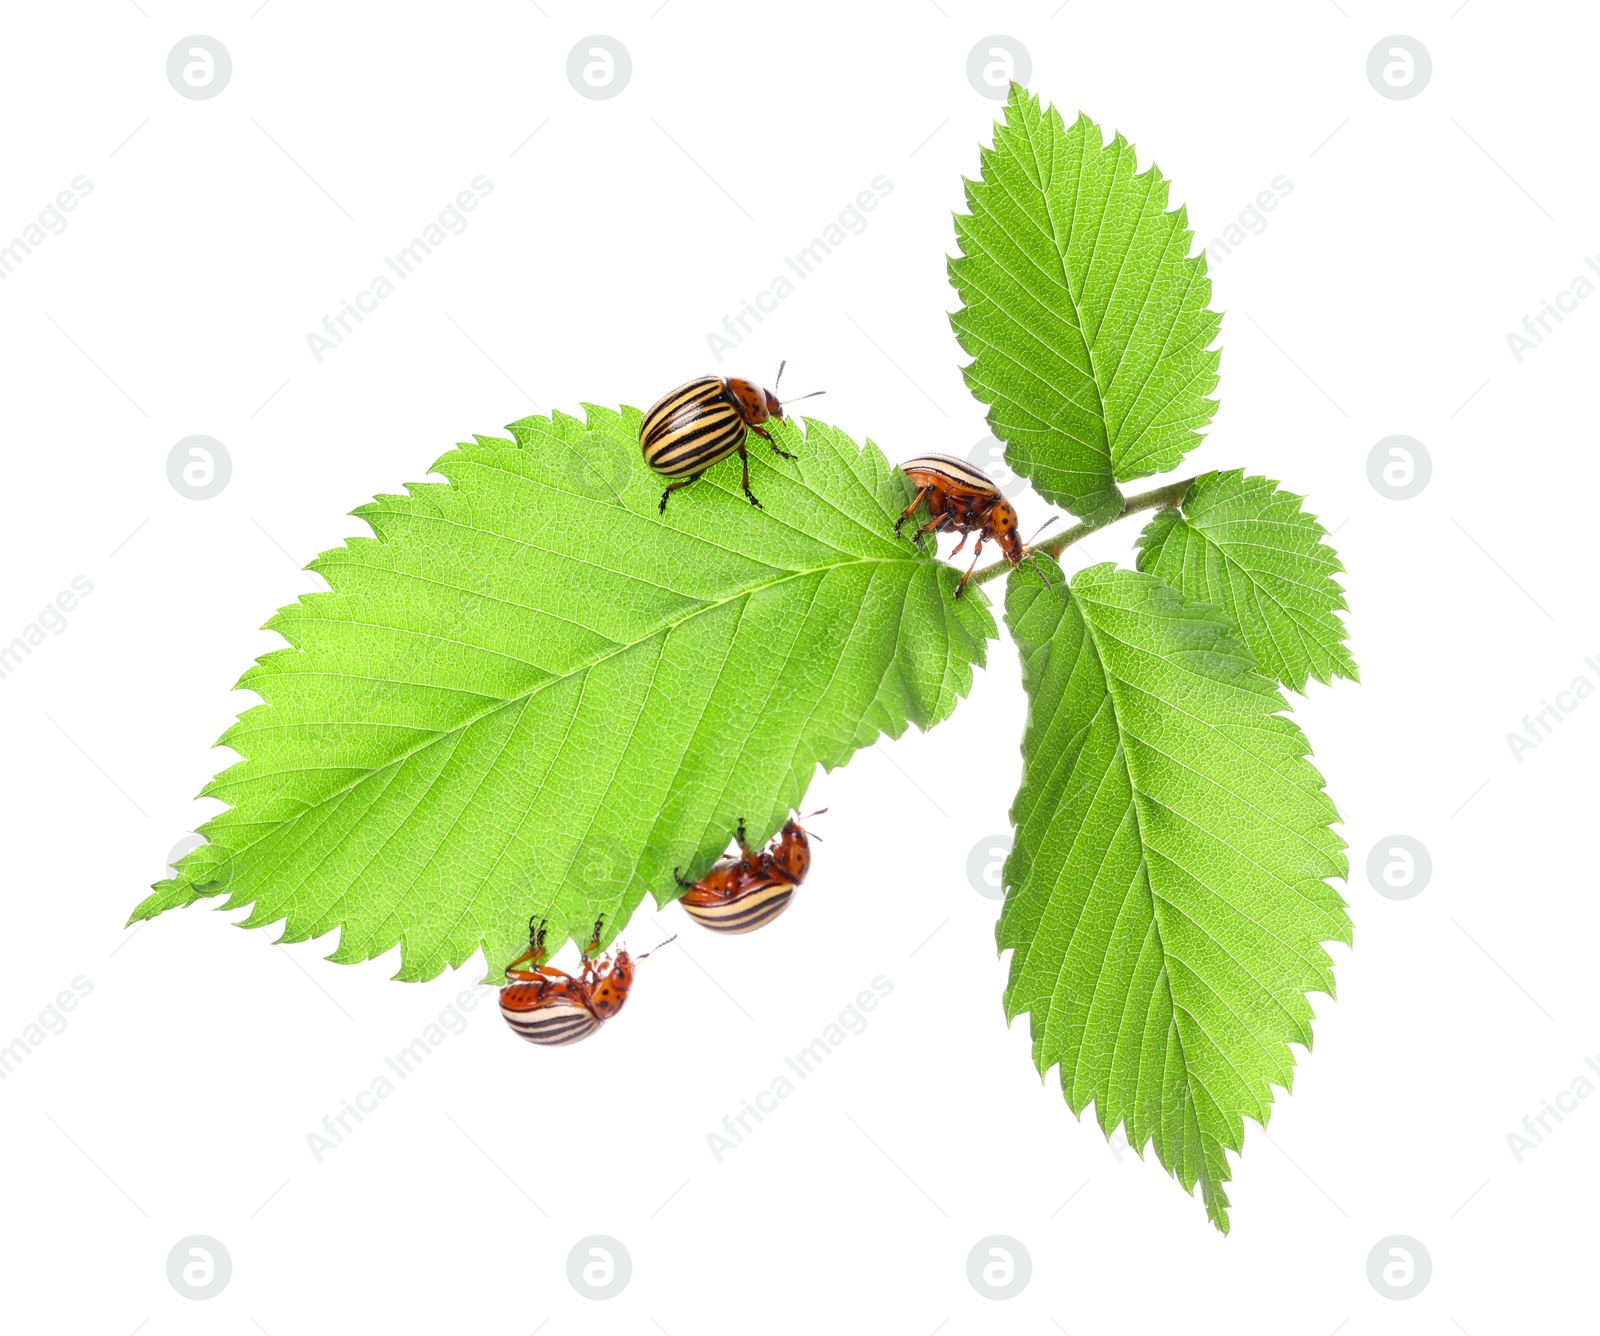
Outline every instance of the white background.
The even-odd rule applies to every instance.
[[[1599,1097],[1584,1101],[1518,1163],[1506,1139],[1600,1054],[1592,803],[1600,698],[1518,763],[1505,736],[1600,656],[1590,530],[1599,488],[1591,391],[1600,301],[1584,304],[1518,364],[1505,338],[1600,250],[1593,158],[1595,21],[1574,5],[1306,3],[1242,5],[727,3],[383,5],[101,3],[7,8],[0,66],[5,145],[0,240],[16,235],[78,174],[94,189],[0,285],[6,490],[0,642],[82,575],[94,591],[0,686],[9,871],[0,973],[0,1045],[18,1036],[81,974],[93,992],[1,1082],[4,1326],[15,1331],[296,1334],[353,1330],[729,1333],[756,1330],[1307,1333],[1592,1331]],[[636,919],[634,947],[683,926],[680,945],[647,962],[628,1011],[589,1044],[547,1052],[514,1041],[488,1004],[319,1163],[306,1140],[482,972],[476,965],[423,986],[390,983],[396,960],[329,965],[333,938],[283,949],[199,906],[124,933],[125,916],[211,805],[190,798],[227,756],[208,749],[248,699],[229,686],[276,638],[255,628],[315,581],[297,567],[363,527],[347,511],[412,479],[465,434],[583,401],[642,405],[707,366],[830,393],[809,407],[899,459],[928,448],[963,453],[986,433],[947,323],[951,217],[998,107],[967,82],[968,51],[997,31],[1028,48],[1035,91],[1123,132],[1168,175],[1204,246],[1281,174],[1294,190],[1213,272],[1224,346],[1219,415],[1191,467],[1243,467],[1281,479],[1337,532],[1362,678],[1293,702],[1347,825],[1356,949],[1333,948],[1340,987],[1266,1133],[1249,1123],[1227,1239],[1154,1161],[1115,1151],[1032,1070],[1025,1024],[1004,1027],[992,901],[968,884],[968,851],[1007,824],[1024,706],[1014,652],[1002,641],[954,719],[817,778],[808,805],[830,804],[811,880],[786,918],[755,937],[711,940],[673,910]],[[449,241],[320,364],[305,339],[480,173],[494,189]],[[894,187],[868,221],[719,366],[705,339],[880,174]],[[718,1164],[706,1140],[880,974],[894,991],[825,1065]],[[1367,452],[1392,432],[1423,440],[1435,471],[1420,497],[1396,503],[1368,484]],[[634,1261],[627,1290],[598,1304],[567,1283],[567,1251],[590,1233],[621,1239]],[[1400,832],[1432,851],[1433,879],[1415,899],[1381,899],[1365,878],[1368,851]],[[1427,46],[1434,75],[1420,97],[1386,101],[1366,80],[1367,52],[1395,32]],[[568,50],[594,32],[624,43],[634,74],[619,97],[588,101],[565,78]],[[185,100],[166,80],[168,50],[196,32],[226,45],[234,73],[214,100]],[[172,444],[200,432],[226,444],[234,476],[214,500],[186,499],[166,479]],[[982,1298],[966,1279],[968,1250],[993,1233],[1025,1244],[1033,1280],[1010,1302]],[[166,1255],[191,1233],[220,1239],[234,1263],[228,1288],[202,1303],[168,1285]],[[1368,1251],[1391,1233],[1422,1240],[1434,1269],[1422,1295],[1396,1303],[1367,1281]],[[1068,564],[1131,559],[1132,522],[1075,549]],[[1025,493],[1025,528],[1048,512]]]

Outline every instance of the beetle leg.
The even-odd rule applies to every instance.
[[[759,426],[750,425],[750,430],[765,439],[777,455],[786,460],[793,460],[797,457],[778,446],[769,432]]]
[[[529,970],[515,970],[509,967],[506,972],[509,977],[519,982],[535,982],[541,985],[541,993],[548,987],[560,981],[576,985],[578,981],[564,971],[551,966],[540,966]]]
[[[970,531],[963,531],[960,541],[950,554],[952,558],[959,553],[964,547],[967,540],[970,535]]]
[[[750,489],[749,478],[748,458],[746,448],[742,445],[737,449],[743,469],[742,484],[743,492],[752,505],[765,509]]]
[[[974,550],[974,556],[971,564],[959,583],[954,597],[959,598],[964,590],[975,568],[984,544],[984,537],[980,534]]]
[[[657,513],[664,514],[668,498],[672,492],[684,487],[697,480],[701,476],[701,472],[695,472],[683,480],[668,486],[663,492]]]
[[[748,860],[750,852],[747,836],[745,819],[741,817],[736,828],[736,839],[744,858]]]
[[[534,918],[530,915],[529,924],[529,945],[527,950],[512,961],[506,968],[505,972],[509,977],[517,977],[523,981],[533,977],[529,971],[520,971],[514,976],[512,971],[525,961],[531,961],[530,971],[537,971],[545,954],[546,920],[539,920],[536,928]]]
[[[697,883],[693,881],[687,880],[680,875],[681,868],[675,867],[673,871],[674,880],[677,886],[685,890],[693,890]]]
[[[902,513],[895,523],[893,532],[898,537],[905,521],[913,514],[924,498],[932,489],[924,486],[917,491],[911,503]]]
[[[953,512],[946,512],[931,519],[914,534],[912,540],[914,544],[920,547],[924,535],[930,532],[940,532],[949,527],[955,522],[955,516]]]

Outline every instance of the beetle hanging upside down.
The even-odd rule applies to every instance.
[[[747,841],[744,821],[740,821],[736,834],[740,854],[725,854],[700,881],[688,882],[674,869],[675,881],[686,890],[680,901],[692,920],[715,932],[741,935],[763,926],[782,914],[810,869],[809,837],[796,818],[791,817],[766,849],[754,855]],[[826,808],[809,815],[820,815]]]
[[[575,977],[544,963],[546,924],[541,920],[536,930],[531,918],[529,949],[507,966],[504,974],[513,982],[501,988],[499,998],[501,1013],[514,1033],[527,1041],[544,1046],[564,1046],[589,1037],[620,1011],[634,982],[634,966],[654,951],[634,958],[620,947],[613,958],[590,959],[598,951],[603,919],[597,919],[590,943],[583,951],[580,975]]]
[[[893,528],[898,537],[905,522],[925,500],[931,519],[914,533],[912,542],[920,547],[924,534],[949,530],[963,535],[951,555],[961,552],[969,535],[978,533],[973,560],[957,587],[955,596],[959,598],[972,574],[986,540],[996,542],[1014,568],[1030,553],[1017,534],[1017,513],[989,476],[969,463],[949,455],[930,453],[905,461],[900,467],[918,491]],[[1049,580],[1035,560],[1034,565],[1049,588]],[[1038,532],[1056,520],[1053,516]]]
[[[747,379],[709,375],[684,383],[656,402],[641,421],[640,442],[646,464],[660,475],[679,479],[664,490],[658,511],[664,513],[669,495],[699,478],[706,468],[737,452],[743,465],[742,490],[752,505],[761,506],[750,488],[746,442],[748,430],[762,437],[782,459],[795,457],[779,448],[761,424],[773,419],[784,419],[784,406],[775,393],[786,363],[782,363],[772,391]],[[823,390],[799,398],[816,397]]]

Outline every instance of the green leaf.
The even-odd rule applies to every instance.
[[[1198,1182],[1209,1218],[1226,1233],[1228,1152],[1241,1150],[1245,1115],[1265,1126],[1275,1086],[1291,1087],[1292,1043],[1312,1045],[1310,991],[1334,992],[1331,964],[1321,942],[1351,940],[1343,901],[1324,879],[1347,875],[1342,841],[1329,829],[1338,816],[1275,684],[1255,671],[1252,657],[1218,609],[1187,600],[1154,577],[1101,565],[1078,572],[1068,589],[1045,590],[1029,570],[1012,572],[1005,618],[1021,650],[1030,710],[1023,746],[1024,776],[1012,813],[1017,837],[1004,871],[1007,897],[997,930],[999,948],[1013,951],[1004,1003],[1009,1018],[1029,1012],[1035,1062],[1042,1074],[1056,1064],[1066,1101],[1077,1115],[1092,1101],[1107,1136],[1120,1124],[1136,1150],[1153,1141],[1159,1160],[1191,1193]]]
[[[1301,497],[1279,489],[1278,482],[1237,471],[1201,474],[1185,491],[1181,511],[1169,506],[1158,512],[1139,538],[1138,569],[1155,575],[1187,598],[1221,606],[1254,654],[1261,671],[1301,693],[1309,676],[1327,684],[1336,676],[1358,681],[1358,669],[1345,643],[1346,632],[1338,614],[1346,609],[1343,592],[1332,576],[1344,569],[1317,520],[1300,509]]]
[[[964,305],[951,319],[962,348],[975,359],[964,371],[969,389],[990,407],[988,423],[1006,447],[1006,461],[1045,497],[1092,524],[1106,523],[1122,512],[1119,483],[1172,469],[1194,445],[1217,407],[1207,396],[1217,385],[1219,316],[1206,308],[1211,294],[1203,255],[1188,256],[1192,238],[1183,208],[1165,213],[1169,185],[1154,166],[1135,176],[1135,149],[1119,135],[1105,145],[1100,127],[1082,114],[1069,130],[1056,111],[1014,84],[1002,124],[996,127],[993,148],[982,151],[980,180],[965,182],[969,214],[955,217],[962,255],[950,260],[950,275]]]
[[[226,892],[225,908],[253,904],[246,927],[286,920],[284,941],[342,929],[335,960],[353,962],[402,946],[401,979],[426,979],[483,949],[491,976],[525,944],[529,915],[549,917],[551,950],[567,935],[583,940],[603,912],[610,940],[649,890],[662,904],[678,896],[672,869],[701,872],[725,849],[741,816],[764,839],[800,801],[817,764],[835,768],[878,737],[940,722],[967,691],[995,625],[982,596],[952,599],[959,573],[891,535],[911,487],[870,442],[864,449],[825,424],[775,424],[790,464],[753,440],[752,485],[766,507],[756,511],[739,495],[739,460],[724,461],[656,513],[663,483],[639,458],[639,411],[588,407],[588,424],[561,414],[512,424],[513,440],[476,437],[433,465],[446,482],[417,484],[356,511],[375,533],[323,554],[311,565],[332,587],[283,609],[269,623],[291,646],[264,656],[238,683],[262,697],[220,740],[244,757],[205,788],[231,807],[201,828],[207,839],[133,913],[136,919]]]

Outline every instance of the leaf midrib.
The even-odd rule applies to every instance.
[[[307,816],[348,795],[361,784],[391,768],[398,767],[435,744],[463,732],[506,707],[525,703],[547,688],[586,673],[606,661],[646,643],[722,606],[791,581],[846,568],[905,566],[915,567],[928,564],[928,558],[910,557],[859,558],[782,573],[779,577],[746,587],[715,600],[699,604],[680,616],[664,620],[634,640],[615,643],[604,652],[548,677],[514,696],[503,697],[449,728],[440,730],[382,764],[366,770],[356,778],[241,846],[230,848],[225,858],[206,864],[206,872],[216,873],[250,850],[254,845],[289,828]],[[195,887],[194,881],[184,880],[180,884]],[[214,877],[203,885],[217,884]]]
[[[1024,122],[1023,132],[1038,175],[1040,197],[1050,229],[1050,240],[1059,258],[1065,290],[1074,308],[1075,323],[1089,366],[1089,376],[1099,407],[1096,415],[1100,423],[1108,471],[1112,471],[1114,451],[1106,402],[1106,387],[1102,385],[1090,333],[1084,322],[1084,305],[1081,294],[1074,290],[1066,248],[1062,245],[1050,190],[1054,175],[1054,157],[1052,153],[1050,181],[1046,179],[1032,125]],[[1084,176],[1081,170],[1075,174],[1075,187],[1078,192],[1073,201],[1071,212],[1076,223]],[[1113,280],[1113,292],[1126,260],[1126,253]],[[1079,144],[1080,159],[1087,156],[1087,144]],[[1018,200],[1019,212],[1027,219],[1027,207]],[[1103,226],[1105,211],[1103,207],[1100,220]],[[1109,190],[1104,206],[1109,207]]]
[[[1343,627],[1335,613],[1343,603],[1342,592],[1334,585],[1334,611],[1287,601],[1278,595],[1280,588],[1302,593],[1310,605],[1328,596],[1332,569],[1319,570],[1317,586],[1276,570],[1250,567],[1233,555],[1233,549],[1259,547],[1266,551],[1294,550],[1296,556],[1313,557],[1329,551],[1317,537],[1314,550],[1272,549],[1270,545],[1220,541],[1212,530],[1185,513],[1179,519],[1186,545],[1190,539],[1201,545],[1201,564],[1204,569],[1206,552],[1214,552],[1222,564],[1222,578],[1235,604],[1245,601],[1239,587],[1260,602],[1276,609],[1300,641],[1303,656],[1312,664],[1307,676],[1317,676],[1316,668],[1322,667],[1337,675],[1341,657],[1349,657],[1343,643]],[[1260,617],[1280,663],[1291,676],[1297,676],[1292,661],[1280,643],[1271,617]],[[1243,520],[1239,524],[1278,523],[1298,537],[1305,530],[1288,522]],[[1285,679],[1285,684],[1304,694],[1304,676],[1297,682]]]
[[[1091,642],[1103,676],[1117,734],[1117,752],[1127,773],[1130,790],[1130,812],[1139,842],[1142,879],[1151,904],[1152,926],[1161,954],[1160,981],[1165,990],[1172,1017],[1172,1029],[1182,1068],[1185,1089],[1184,1100],[1193,1116],[1195,1132],[1200,1139],[1198,1158],[1208,1212],[1217,1192],[1204,1142],[1205,1134],[1200,1125],[1198,1105],[1191,1092],[1198,1080],[1191,1068],[1178,1016],[1187,1013],[1179,1005],[1173,993],[1168,963],[1170,958],[1165,942],[1160,900],[1151,881],[1139,801],[1142,790],[1136,778],[1133,758],[1124,744],[1125,731],[1121,719],[1121,708],[1116,689],[1117,678],[1108,668],[1093,619],[1078,612]],[[1144,1056],[1141,1045],[1140,1064],[1142,1070]],[[1114,1043],[1112,1062],[1114,1068],[1116,1056]]]

